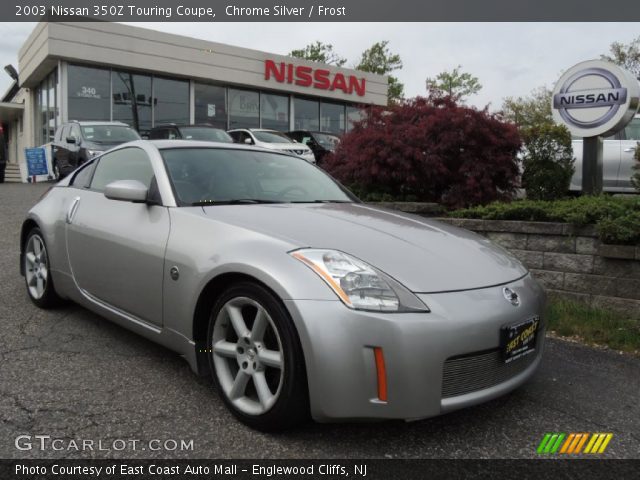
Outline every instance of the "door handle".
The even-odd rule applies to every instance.
[[[622,151],[627,152],[632,152],[636,150],[636,147],[628,147],[630,148],[626,148]]]
[[[79,206],[80,197],[75,197],[70,206],[68,210],[66,218],[66,222],[67,224],[71,224],[73,220],[73,218],[77,210],[78,204]]]

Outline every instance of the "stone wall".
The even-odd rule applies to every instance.
[[[577,228],[569,224],[556,223],[463,219],[440,218],[439,220],[479,233],[508,249],[524,263],[550,294],[584,302],[595,307],[616,310],[640,318],[640,246],[622,246],[602,244],[592,226]]]

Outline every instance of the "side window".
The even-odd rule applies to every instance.
[[[176,129],[170,128],[166,130],[167,134],[165,138],[172,140],[175,139],[180,138]]]
[[[77,143],[80,141],[81,137],[80,129],[76,124],[72,125],[70,131],[69,136],[75,138]]]
[[[150,132],[149,137],[149,139],[162,139],[166,137],[164,137],[165,129],[154,129]]]
[[[103,191],[106,185],[117,180],[135,180],[139,181],[148,188],[150,187],[154,174],[150,161],[146,153],[140,148],[131,147],[122,149],[103,155],[99,160],[95,170],[91,184],[91,190]]]
[[[66,143],[66,140],[69,135],[70,128],[69,126],[65,126],[63,129],[61,138],[62,142]]]
[[[633,140],[640,141],[640,118],[634,118],[627,126],[624,131],[626,140]]]
[[[88,188],[95,165],[95,161],[90,161],[83,166],[74,176],[70,182],[70,185],[79,188]]]
[[[231,136],[234,141],[234,142],[239,143],[240,132],[228,132],[230,136]]]

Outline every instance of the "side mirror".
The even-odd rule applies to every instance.
[[[76,138],[72,136],[70,136],[66,138],[66,142],[70,144],[75,144],[76,142]]]
[[[125,201],[139,203],[143,203],[147,201],[148,191],[147,187],[137,180],[118,180],[106,185],[104,192],[105,197],[114,200]]]
[[[253,144],[253,142],[251,138],[246,138],[244,141],[245,144],[249,145]]]

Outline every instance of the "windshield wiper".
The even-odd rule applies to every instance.
[[[284,202],[268,200],[260,199],[242,198],[244,199],[220,200],[222,201],[210,200],[205,200],[191,203],[191,206],[206,206],[227,205],[250,204],[273,204],[282,203]]]

